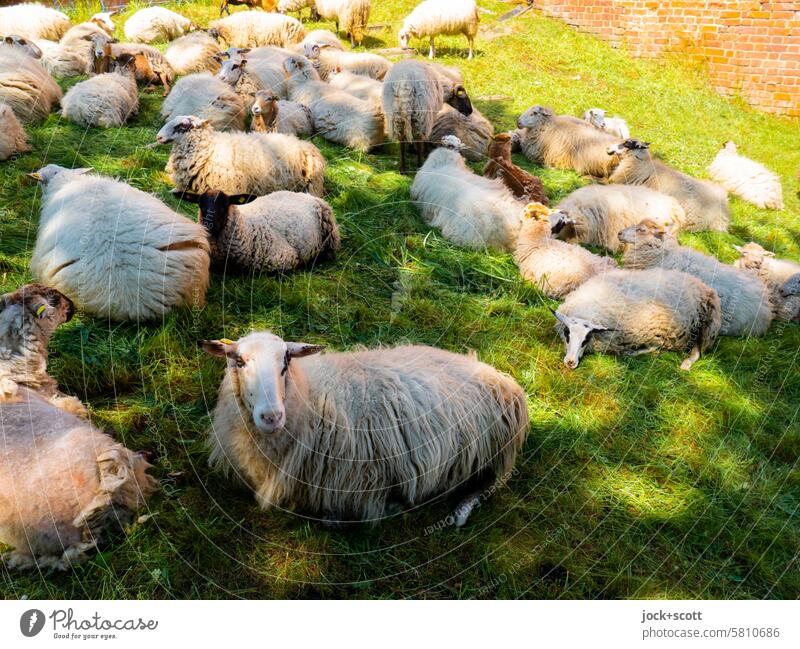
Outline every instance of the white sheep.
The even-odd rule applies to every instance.
[[[593,108],[584,112],[583,119],[596,128],[607,132],[623,140],[630,138],[630,131],[626,121],[620,117],[607,117],[605,110],[598,108]]]
[[[277,95],[284,100],[288,94],[286,74],[282,65],[269,58],[262,59],[257,57],[253,59],[247,58],[240,54],[235,54],[223,61],[217,77],[226,83],[240,95],[246,104],[252,104],[257,93],[262,91]]]
[[[59,40],[71,26],[71,21],[65,14],[50,7],[46,7],[37,3],[24,3],[0,8],[0,34],[17,34],[28,39],[40,39]]]
[[[723,264],[716,259],[691,248],[679,246],[674,234],[652,221],[646,219],[637,225],[625,229],[619,233],[620,241],[628,245],[623,254],[623,262],[626,268],[637,269],[660,267],[682,271],[699,278],[719,294],[722,310],[721,334],[732,336],[761,336],[768,330],[773,318],[773,309],[769,292],[759,279],[751,273]]]
[[[0,50],[7,48],[16,48],[34,59],[41,60],[43,52],[40,47],[32,40],[27,39],[18,35],[7,35],[4,37],[0,37]]]
[[[246,108],[244,100],[225,82],[207,72],[189,74],[178,81],[162,105],[160,113],[165,122],[179,115],[195,115],[208,121],[210,126],[218,131],[231,130],[243,130],[245,126]]]
[[[319,515],[332,524],[348,521],[378,521],[397,509],[419,505],[441,494],[460,491],[471,493],[456,510],[455,526],[463,526],[477,501],[475,490],[506,482],[529,428],[525,391],[512,379],[474,358],[422,345],[317,355],[321,346],[286,341],[268,332],[254,332],[235,342],[227,340],[202,341],[202,347],[208,353],[228,359],[209,435],[211,466],[236,475],[248,483],[261,507],[293,507]]]
[[[54,165],[48,165],[33,175],[43,186],[43,200],[37,239],[29,267],[34,277],[62,291],[88,313],[115,320],[149,320],[162,317],[174,307],[203,304],[208,283],[209,247],[205,230],[199,225],[172,210],[155,197],[116,180],[86,173],[86,169],[70,170]]]
[[[399,33],[399,43],[401,48],[408,49],[411,38],[430,38],[429,58],[434,58],[436,54],[434,40],[437,35],[451,35],[462,34],[467,38],[469,46],[468,60],[473,58],[474,40],[478,32],[479,14],[475,0],[423,0],[404,20],[402,27]]]
[[[54,41],[38,39],[33,42],[41,51],[42,55],[40,61],[43,67],[53,76],[57,78],[64,78],[76,76],[86,73],[87,63],[85,57],[79,53]]]
[[[104,21],[90,21],[76,25],[69,29],[59,41],[60,57],[72,60],[81,59],[83,69],[81,74],[94,74],[108,71],[103,58],[104,54],[102,44],[113,42],[112,32],[108,31]]]
[[[319,17],[328,20],[334,20],[336,25],[336,32],[343,31],[349,36],[352,48],[361,44],[365,34],[371,11],[371,0],[315,0],[315,10]]]
[[[316,44],[321,48],[334,49],[344,51],[345,47],[341,42],[336,34],[328,30],[322,29],[318,29],[308,32],[302,41],[297,45],[298,53],[302,54],[308,57],[312,46]],[[312,4],[314,0],[309,0]]]
[[[331,73],[336,70],[346,71],[351,73],[370,77],[379,81],[384,80],[393,64],[383,57],[369,52],[356,52],[342,51],[321,46],[315,43],[307,46],[304,50],[305,57],[310,60],[322,80],[327,80]]]
[[[753,204],[762,209],[766,208],[780,210],[784,208],[781,182],[779,176],[761,164],[738,154],[735,142],[728,141],[724,145],[711,164],[708,169],[709,176],[720,184],[729,192],[748,202]]]
[[[311,8],[311,15],[313,16],[315,4],[315,0],[278,0],[275,10],[279,13],[288,13],[297,12],[299,18],[304,8]]]
[[[315,133],[315,129],[312,112],[305,106],[297,103],[279,99],[276,95],[264,91],[256,93],[251,109],[251,130],[261,132],[272,132],[299,137],[310,137]]]
[[[273,133],[228,133],[212,130],[206,121],[193,116],[176,116],[157,133],[157,142],[162,144],[173,143],[167,170],[177,188],[197,193],[221,191],[231,195],[247,193],[261,195],[280,190],[306,191],[316,196],[322,196],[325,165],[325,159],[313,144],[288,135]]]
[[[123,28],[125,36],[130,42],[147,43],[165,42],[171,41],[197,28],[193,22],[180,14],[163,7],[152,6],[140,9],[133,13],[125,22]]]
[[[383,89],[383,83],[379,81],[363,75],[358,75],[350,72],[337,70],[329,75],[328,80],[329,85],[344,91],[360,99],[375,104],[377,107],[381,105]]]
[[[28,142],[27,135],[11,107],[5,104],[0,104],[0,160],[6,160],[11,156],[23,153],[27,153],[32,150]]]
[[[800,264],[791,261],[776,258],[773,252],[766,250],[757,243],[751,242],[742,246],[734,246],[740,254],[740,258],[734,263],[735,267],[755,272],[771,292],[773,305],[777,318],[788,321],[800,321],[800,298],[794,295],[785,295],[782,290],[788,280],[800,272]]]
[[[220,39],[229,46],[242,47],[255,47],[273,45],[281,47],[288,47],[301,41],[305,36],[305,31],[302,25],[297,19],[277,13],[267,13],[260,11],[243,11],[210,23],[209,27],[218,31]]]
[[[17,48],[1,48],[0,53],[0,103],[10,106],[19,120],[24,123],[44,120],[50,113],[54,105],[58,104],[62,96],[62,91],[50,75],[39,62]]]
[[[216,39],[209,33],[202,31],[196,31],[171,41],[163,54],[177,75],[184,75],[207,71],[215,74],[221,65],[216,57],[222,50]]]

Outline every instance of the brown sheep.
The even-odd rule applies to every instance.
[[[515,165],[511,159],[512,137],[509,133],[501,133],[494,136],[490,145],[488,154],[489,162],[484,166],[483,175],[489,178],[500,178],[516,197],[527,201],[540,203],[546,206],[549,202],[541,179],[534,175]]]

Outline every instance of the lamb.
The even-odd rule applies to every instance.
[[[645,186],[625,185],[598,185],[581,187],[565,197],[557,206],[558,217],[551,223],[555,237],[571,242],[601,246],[612,252],[617,252],[623,247],[617,234],[625,228],[637,224],[645,217],[674,232],[680,231],[685,221],[685,211],[675,199]]]
[[[579,246],[553,239],[551,235],[550,220],[551,210],[540,203],[531,202],[525,208],[516,246],[515,259],[523,277],[535,285],[549,297],[557,299],[562,299],[587,281],[591,277],[615,268],[617,264],[612,258],[598,256]]]
[[[12,156],[19,154],[30,152],[32,150],[28,142],[27,135],[24,129],[17,118],[11,107],[5,104],[0,104],[0,160],[6,160]]]
[[[362,75],[357,75],[350,72],[337,70],[329,75],[328,80],[329,85],[344,91],[362,100],[370,102],[377,106],[381,106],[383,90],[383,83],[369,77]]]
[[[446,135],[452,135],[459,138],[465,147],[462,153],[467,160],[474,162],[481,162],[485,160],[490,143],[494,134],[494,129],[490,121],[476,109],[470,106],[470,112],[466,114],[445,103],[436,117],[428,139],[433,142],[440,142]],[[456,91],[456,97],[461,93],[467,94],[463,87],[459,87]]]
[[[315,131],[313,116],[308,108],[298,103],[282,100],[275,95],[265,92],[258,92],[251,108],[252,119],[251,124],[251,130],[259,132],[272,132],[299,137],[311,137]]]
[[[208,32],[196,31],[181,37],[171,42],[164,53],[165,57],[175,73],[179,76],[208,71],[215,74],[219,69],[220,64],[216,56],[223,50],[210,32],[214,30]]]
[[[776,259],[774,253],[766,250],[757,243],[751,242],[743,246],[734,246],[740,253],[740,258],[733,264],[738,268],[755,272],[771,293],[772,301],[776,317],[782,320],[791,321],[800,321],[800,297],[792,295],[787,296],[782,293],[782,289],[788,280],[800,272],[800,264],[788,260]]]
[[[165,8],[156,6],[141,8],[131,15],[126,21],[123,28],[125,36],[131,42],[152,44],[151,43],[171,41],[198,28],[193,22],[180,14]]]
[[[138,113],[139,101],[135,75],[135,63],[132,55],[124,54],[114,60],[114,68],[112,72],[96,75],[71,87],[62,99],[62,116],[78,124],[85,126],[100,126],[104,128],[118,128],[123,126],[129,118]]]
[[[53,76],[57,78],[67,78],[87,73],[87,65],[94,71],[94,62],[88,60],[78,52],[57,42],[42,39],[38,39],[33,42],[43,52],[40,61],[42,66]],[[91,44],[87,45],[84,49],[91,50]]]
[[[613,270],[593,277],[569,295],[554,314],[557,320],[556,329],[566,346],[564,364],[574,370],[585,352],[618,354],[630,356],[665,351],[677,351],[689,354],[679,367],[687,372],[703,353],[714,344],[720,332],[722,307],[717,292],[695,277],[677,270],[654,268],[646,270]]]
[[[0,8],[0,34],[17,34],[28,39],[40,39],[59,40],[71,26],[71,21],[64,13],[37,3],[24,3]]]
[[[220,191],[233,195],[246,193],[260,195],[280,190],[305,191],[319,197],[323,194],[325,159],[313,144],[290,136],[274,133],[221,133],[210,128],[207,121],[193,116],[176,116],[157,133],[157,143],[174,143],[167,169],[177,188],[197,193]]]
[[[540,203],[545,206],[549,204],[542,181],[536,176],[515,165],[511,158],[512,136],[507,133],[502,133],[492,137],[488,152],[489,162],[484,166],[483,175],[488,178],[500,178],[517,199]]]
[[[596,129],[582,120],[568,115],[554,115],[551,109],[537,105],[529,109],[518,118],[517,127],[522,130],[520,146],[524,156],[535,163],[561,169],[574,169],[577,173],[603,178],[609,176],[616,161],[608,153],[609,147],[619,142],[618,138],[608,133]]]
[[[528,429],[526,393],[511,378],[469,356],[425,346],[408,346],[314,356],[322,346],[285,341],[270,332],[254,332],[235,342],[226,339],[200,342],[205,352],[228,359],[209,435],[210,465],[227,473],[233,473],[248,483],[261,507],[286,506],[317,514],[330,524],[360,521],[376,522],[401,507],[414,507],[440,494],[460,491],[473,492],[456,508],[455,526],[463,526],[478,500],[476,490],[507,481]]]
[[[242,47],[255,47],[271,45],[282,47],[288,47],[303,40],[305,33],[303,26],[297,19],[277,13],[266,13],[259,11],[246,11],[234,14],[225,18],[210,23],[209,27],[217,30],[221,40],[229,46]]]
[[[781,182],[779,176],[761,164],[738,154],[735,142],[727,141],[714,159],[708,169],[709,176],[720,184],[729,192],[748,202],[753,204],[762,209],[773,209],[780,210],[784,208]]]
[[[0,104],[5,104],[12,108],[17,118],[25,124],[44,120],[50,113],[54,104],[58,104],[62,96],[62,91],[45,69],[33,58],[16,48],[3,48],[0,52]]]
[[[298,12],[298,18],[301,18],[302,10],[310,7],[312,18],[315,11],[315,0],[277,0],[277,4],[275,10],[276,12],[284,14],[294,12]]]
[[[516,246],[522,207],[500,180],[487,179],[477,175],[469,169],[458,151],[462,146],[456,137],[449,136],[444,139],[441,147],[432,152],[415,177],[410,190],[411,199],[427,223],[441,230],[442,236],[460,246],[476,249],[492,248],[503,251],[513,251]]]
[[[192,114],[208,121],[209,125],[217,131],[234,130],[243,130],[245,126],[246,107],[243,99],[228,84],[206,72],[189,74],[180,79],[162,105],[160,115],[166,122],[179,115]]]
[[[584,121],[589,123],[596,128],[607,132],[622,140],[629,139],[630,135],[629,127],[624,119],[619,117],[606,117],[605,110],[598,108],[593,108],[586,111],[583,116]]]
[[[351,73],[370,77],[380,81],[384,80],[393,64],[383,57],[369,52],[348,52],[321,46],[315,43],[305,47],[305,55],[312,63],[322,80],[327,80],[332,72],[336,70],[346,71]]]
[[[399,44],[401,48],[407,49],[411,38],[430,38],[429,58],[433,59],[436,55],[434,40],[437,35],[451,35],[462,34],[467,38],[469,46],[468,60],[473,58],[474,40],[478,32],[479,16],[477,6],[474,0],[423,0],[404,20],[403,25],[399,33]]]
[[[696,179],[674,169],[660,161],[653,158],[649,150],[649,143],[630,139],[608,148],[608,155],[618,159],[618,165],[609,178],[609,182],[623,184],[644,185],[676,199],[684,209],[686,218],[684,229],[690,231],[712,230],[726,232],[729,226],[730,214],[726,190],[711,182]]]
[[[620,241],[630,245],[624,250],[623,263],[627,268],[640,269],[659,267],[682,271],[699,278],[718,293],[721,302],[722,316],[721,334],[732,336],[761,336],[767,331],[773,318],[772,307],[768,290],[753,274],[721,263],[717,260],[690,248],[679,246],[674,235],[655,222],[646,219],[637,225],[628,227],[619,233]]]
[[[43,201],[37,238],[30,265],[34,277],[62,291],[89,313],[109,319],[143,321],[162,317],[174,307],[189,305],[202,306],[208,282],[209,248],[206,234],[202,227],[170,209],[155,197],[116,180],[88,174],[86,169],[70,170],[54,165],[48,165],[32,176],[43,185]]]
[[[315,10],[319,17],[328,20],[334,20],[336,25],[336,33],[341,29],[350,37],[351,47],[362,44],[371,11],[371,0],[315,0]]]
[[[238,270],[257,272],[286,272],[325,258],[333,258],[340,247],[339,229],[331,207],[322,199],[306,194],[281,191],[259,198],[252,195],[228,195],[222,192],[211,192],[196,194],[174,190],[182,199],[200,205],[200,221],[209,233],[213,261],[227,269],[232,267]]]

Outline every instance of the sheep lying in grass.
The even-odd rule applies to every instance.
[[[583,116],[584,120],[596,128],[607,132],[622,140],[629,139],[630,135],[629,128],[625,120],[619,117],[606,117],[605,110],[598,108],[593,108],[586,111]]]
[[[107,72],[105,53],[103,49],[103,44],[112,42],[113,38],[103,23],[91,22],[85,22],[71,28],[59,41],[59,57],[72,61],[77,60],[82,61],[82,74],[93,74]]]
[[[200,221],[210,234],[212,258],[218,265],[239,270],[271,272],[285,272],[307,265],[318,259],[333,258],[340,245],[339,229],[331,207],[322,199],[306,194],[281,191],[259,198],[252,195],[228,195],[222,192],[209,192],[201,195],[174,190],[182,199],[198,204],[200,209]]]
[[[765,249],[757,243],[751,242],[741,247],[734,246],[740,253],[740,257],[733,265],[744,270],[754,271],[771,292],[773,306],[777,318],[789,321],[800,321],[800,298],[791,295],[787,297],[782,293],[782,289],[789,279],[800,273],[800,264],[786,260],[776,259],[773,253]]]
[[[0,37],[0,50],[7,48],[16,48],[34,59],[41,59],[43,53],[40,47],[33,41],[17,35],[7,35],[4,37]]]
[[[219,69],[221,63],[214,57],[223,50],[212,34],[202,31],[196,31],[171,42],[164,53],[165,58],[178,76],[207,71],[215,74]]]
[[[328,84],[332,87],[342,90],[364,101],[368,101],[376,106],[380,107],[381,105],[384,84],[379,81],[363,75],[357,75],[350,72],[337,70],[331,73],[328,78]]]
[[[400,507],[414,507],[442,493],[474,490],[507,480],[528,430],[526,394],[511,378],[473,358],[422,345],[319,355],[320,346],[285,341],[268,332],[255,332],[237,341],[215,340],[201,342],[205,352],[228,359],[210,431],[211,465],[244,479],[253,489],[261,507],[285,506],[317,514],[329,522],[378,521]],[[456,510],[455,525],[463,526],[478,499],[472,494]]]
[[[43,202],[36,243],[30,263],[31,272],[35,278],[59,289],[89,313],[114,320],[149,320],[162,317],[174,307],[186,305],[203,305],[208,282],[209,248],[206,233],[202,227],[172,210],[153,196],[113,179],[87,174],[85,169],[70,170],[54,165],[48,165],[32,176],[42,183]]]
[[[307,107],[297,103],[278,99],[277,95],[264,92],[257,92],[251,110],[252,117],[251,124],[251,129],[258,132],[277,133],[299,137],[311,137],[315,131],[313,116]]]
[[[87,73],[87,65],[91,65],[93,71],[93,62],[87,62],[85,57],[71,49],[56,42],[42,39],[38,39],[33,42],[42,52],[40,63],[50,74],[57,78],[67,78]],[[85,49],[90,50],[92,46],[88,45]]]
[[[780,289],[781,297],[787,301],[792,300],[799,304],[800,304],[800,273],[798,273],[789,278]]]
[[[558,216],[551,224],[556,237],[563,240],[601,246],[614,253],[623,248],[618,235],[623,228],[638,224],[645,216],[666,229],[677,232],[684,226],[685,212],[678,202],[673,198],[644,186],[624,185],[589,185],[578,189],[565,197],[557,206]]]
[[[135,75],[135,62],[132,56],[124,54],[114,61],[113,71],[94,76],[71,87],[62,99],[62,116],[78,124],[85,126],[100,126],[104,128],[118,128],[123,126],[129,118],[138,113],[139,101]]]
[[[729,192],[763,209],[783,209],[783,197],[780,177],[761,164],[738,154],[735,142],[727,141],[714,159],[708,169],[709,176],[716,181]]]
[[[58,41],[71,26],[71,21],[64,13],[37,3],[24,3],[0,8],[0,34],[17,34],[28,39],[45,39]]]
[[[25,131],[10,106],[4,104],[0,104],[0,160],[6,160],[13,155],[30,152],[31,148],[28,142],[27,135]]]
[[[157,135],[157,142],[162,144],[173,143],[172,150],[167,169],[177,188],[197,193],[221,191],[231,195],[247,193],[261,195],[280,190],[306,191],[319,197],[323,192],[325,159],[313,144],[290,136],[273,133],[224,133],[213,130],[206,121],[193,116],[177,116],[165,124]]]
[[[162,105],[160,113],[165,122],[177,116],[190,114],[206,120],[212,128],[219,131],[232,130],[243,130],[245,126],[246,107],[243,99],[228,84],[206,72],[188,75],[180,79]]]
[[[139,43],[151,43],[171,41],[197,28],[193,22],[180,14],[163,7],[153,6],[139,9],[126,20],[123,27],[125,36],[129,41]]]
[[[511,156],[512,139],[510,134],[502,133],[493,137],[489,145],[488,154],[489,160],[484,167],[483,175],[488,178],[500,178],[513,194],[519,199],[549,205],[542,181],[536,176],[515,165],[512,161]]]
[[[33,58],[16,48],[3,48],[0,52],[0,104],[5,104],[12,108],[17,118],[24,123],[42,121],[49,115],[52,109],[61,100],[62,91],[45,69]]]
[[[451,35],[462,34],[467,38],[469,46],[468,60],[473,58],[474,40],[478,32],[479,16],[477,6],[474,0],[423,0],[404,20],[402,27],[399,33],[399,46],[404,49],[408,48],[411,38],[430,38],[429,58],[433,59],[436,55],[434,40],[437,35]]]
[[[654,268],[647,270],[613,270],[590,279],[567,297],[565,301],[554,313],[557,320],[556,329],[566,346],[564,362],[568,368],[575,369],[586,352],[633,355],[664,351],[677,351],[690,354],[679,366],[688,371],[703,352],[712,346],[720,332],[721,314],[720,298],[714,290],[695,277],[676,270]]]
[[[351,47],[362,44],[371,11],[371,0],[315,0],[315,10],[319,17],[326,20],[334,20],[336,25],[337,34],[341,28],[350,38]]]
[[[440,142],[446,135],[452,135],[460,139],[465,148],[462,153],[467,160],[474,162],[482,162],[486,160],[487,152],[494,133],[494,129],[490,121],[483,116],[479,111],[471,106],[468,113],[464,113],[449,104],[445,103],[436,117],[428,139],[433,142]],[[465,97],[467,92],[460,86],[456,91],[456,95],[462,92]]]
[[[545,206],[539,203],[530,203],[524,209],[522,223],[518,236],[515,257],[522,276],[542,290],[549,298],[562,299],[593,276],[615,268],[617,264],[612,258],[598,256],[576,245],[553,239],[551,235],[550,216],[552,212]]]
[[[250,59],[244,58],[240,53],[223,61],[219,71],[217,77],[232,87],[242,98],[245,104],[252,104],[257,93],[262,91],[277,95],[281,98],[287,98],[287,89],[286,76],[283,66],[271,60]]]
[[[169,93],[175,77],[175,73],[165,56],[155,47],[143,44],[121,43],[114,43],[102,37],[95,36],[93,40],[96,58],[99,62],[97,72],[106,72],[110,61],[126,54],[132,56],[135,62],[135,79],[149,86],[162,85],[164,89],[162,96],[166,97]]]
[[[381,56],[367,52],[352,52],[342,51],[325,46],[324,48],[315,43],[306,47],[304,53],[311,62],[322,80],[327,80],[332,72],[336,70],[345,71],[379,80],[384,80],[392,66],[391,62]]]
[[[285,48],[302,41],[305,36],[305,31],[302,25],[297,19],[277,13],[266,13],[259,11],[247,11],[237,13],[225,18],[210,23],[209,27],[218,31],[220,40],[229,46],[242,47],[254,47],[274,45]]]
[[[679,246],[674,235],[658,224],[650,220],[644,220],[639,224],[625,229],[619,233],[620,241],[630,245],[624,250],[623,263],[627,268],[636,269],[659,267],[683,271],[699,278],[719,294],[722,310],[721,334],[732,336],[761,336],[767,331],[773,318],[772,307],[768,290],[753,274],[721,263],[717,260],[691,248]]]
[[[637,185],[644,185],[676,199],[685,211],[685,221],[684,228],[688,231],[714,230],[726,232],[730,222],[730,214],[726,190],[711,182],[696,179],[674,169],[662,162],[653,158],[649,150],[649,144],[634,139],[630,139],[608,148],[608,157],[618,159],[618,164],[609,178],[610,183]]]

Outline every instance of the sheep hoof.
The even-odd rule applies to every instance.
[[[478,505],[480,500],[476,494],[461,501],[454,511],[454,523],[455,527],[459,528],[463,527],[466,523],[474,508]]]

